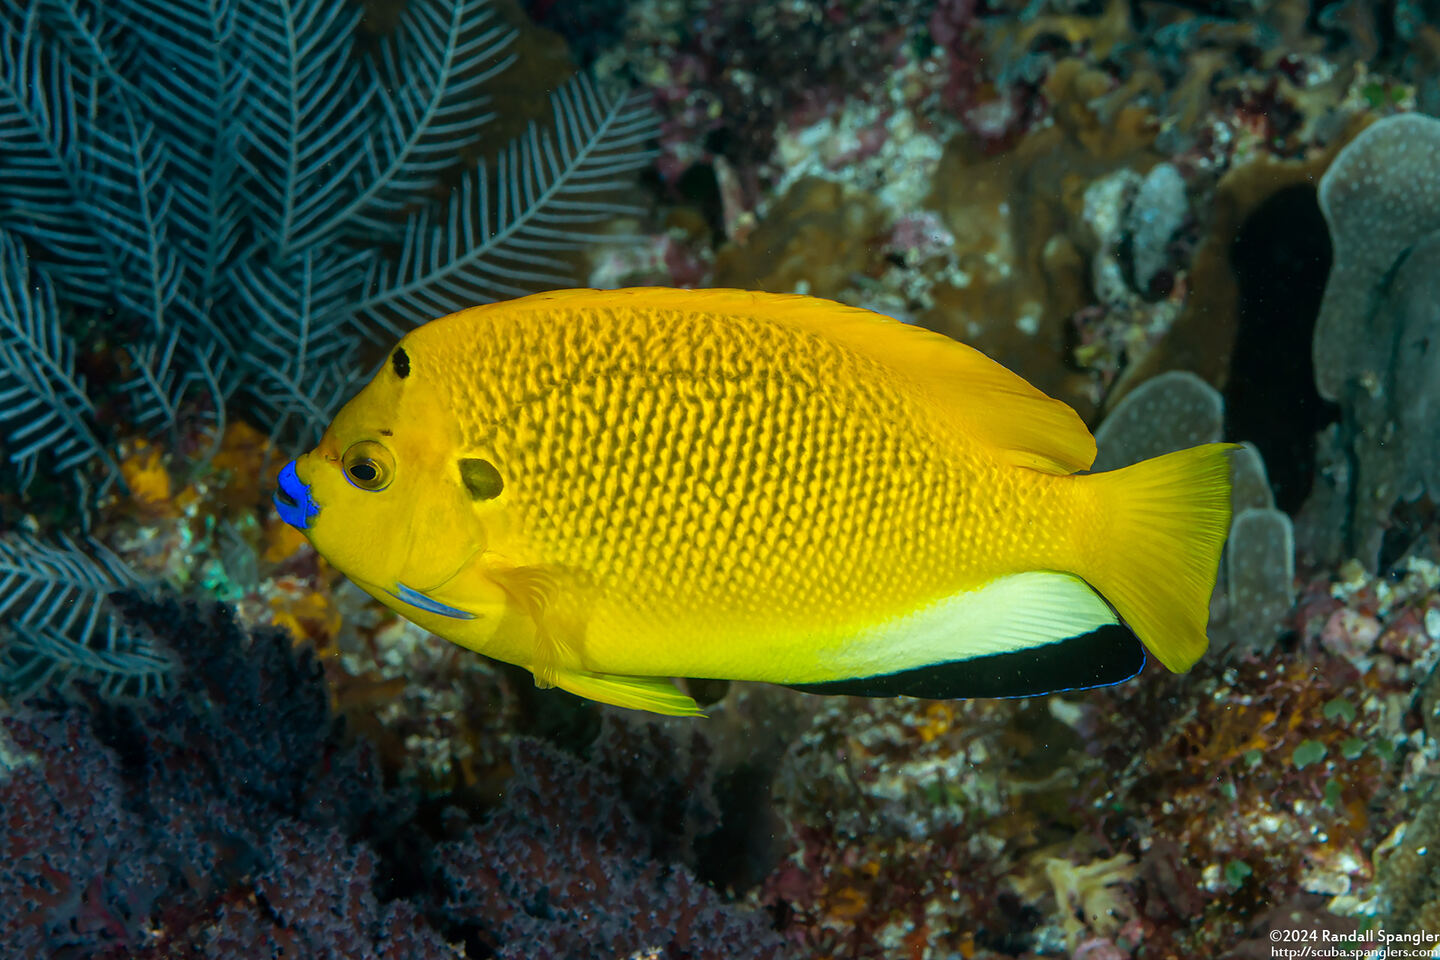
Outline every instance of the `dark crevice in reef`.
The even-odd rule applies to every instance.
[[[715,831],[697,840],[697,875],[718,889],[747,890],[759,885],[773,869],[784,853],[780,839],[786,830],[771,806],[771,784],[775,772],[772,766],[764,764],[743,764],[732,770],[726,771],[717,778],[715,792],[720,814],[720,825]]]
[[[1315,322],[1332,259],[1329,232],[1321,214],[1313,186],[1304,185],[1282,189],[1259,206],[1243,224],[1231,248],[1231,260],[1238,285],[1238,332],[1225,391],[1225,438],[1253,442],[1263,455],[1278,508],[1293,514],[1305,500],[1312,485],[1316,432],[1339,417],[1337,407],[1324,401],[1316,391],[1310,350]]]

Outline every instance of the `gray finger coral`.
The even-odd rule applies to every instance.
[[[1341,151],[1320,182],[1319,201],[1331,233],[1335,257],[1314,331],[1313,356],[1317,388],[1322,396],[1340,404],[1342,420],[1321,443],[1332,459],[1320,490],[1327,498],[1312,509],[1334,521],[1310,524],[1315,542],[1308,547],[1321,559],[1331,561],[1353,556],[1374,571],[1395,503],[1426,495],[1440,503],[1440,433],[1432,427],[1440,404],[1440,316],[1433,308],[1440,296],[1440,120],[1407,113],[1376,121]]]

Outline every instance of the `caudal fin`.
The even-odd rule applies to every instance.
[[[1152,654],[1174,673],[1188,670],[1206,650],[1209,603],[1231,517],[1229,452],[1240,448],[1234,444],[1208,444],[1167,454],[1123,468],[1085,477],[1102,509],[1104,547],[1094,551],[1086,579],[1108,600]]]

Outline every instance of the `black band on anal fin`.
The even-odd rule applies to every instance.
[[[890,674],[818,683],[787,685],[807,693],[877,697],[908,696],[929,699],[1008,698],[1033,696],[1120,683],[1138,674],[1146,662],[1145,648],[1128,628],[1120,625],[1106,625],[1092,632],[1034,648],[944,663]]]

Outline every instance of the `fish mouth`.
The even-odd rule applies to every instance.
[[[299,530],[306,530],[310,525],[310,519],[319,514],[319,508],[312,498],[310,486],[299,479],[296,467],[296,461],[292,460],[284,466],[277,477],[277,489],[271,498],[279,515],[284,522]]]

